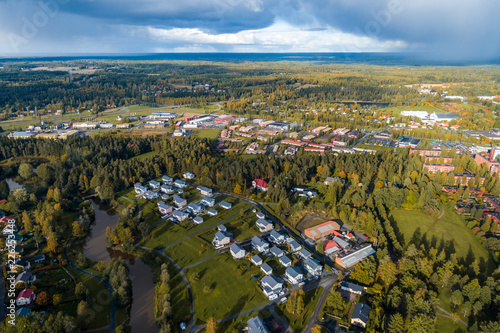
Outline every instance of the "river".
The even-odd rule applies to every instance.
[[[132,332],[158,332],[154,316],[154,302],[155,290],[153,280],[153,274],[150,268],[140,259],[128,254],[119,251],[115,251],[107,248],[105,240],[107,227],[114,228],[118,222],[119,218],[119,214],[114,210],[100,204],[98,201],[92,202],[95,212],[95,221],[91,227],[91,233],[85,244],[83,253],[88,258],[94,261],[108,261],[112,258],[122,257],[126,262],[130,270],[130,276],[132,287],[133,299],[130,316],[130,324],[132,328]]]

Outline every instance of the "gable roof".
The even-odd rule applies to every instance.
[[[268,187],[268,183],[262,179],[258,178],[259,179],[254,179],[254,181],[257,187],[258,186],[263,188],[267,188]]]
[[[284,251],[279,248],[275,246],[273,246],[270,250],[271,253],[276,256],[284,255]]]
[[[358,319],[365,323],[367,323],[369,315],[369,313],[371,309],[367,304],[363,303],[356,303],[351,319]]]
[[[312,256],[312,254],[304,248],[303,248],[297,252],[302,256],[306,258],[308,258]]]
[[[311,228],[305,229],[304,232],[305,235],[311,238],[316,239],[327,236],[327,235],[331,234],[333,230],[339,230],[340,226],[337,222],[333,221],[328,221],[326,222],[318,225]]]
[[[231,252],[237,254],[241,251],[245,251],[246,252],[239,244],[233,243],[232,245],[231,243],[230,250]]]
[[[25,298],[30,298],[34,295],[34,291],[31,289],[27,288],[21,291],[16,299]]]
[[[341,286],[341,287],[352,290],[356,292],[361,293],[363,292],[363,287],[360,285],[350,282],[346,281],[342,281]]]
[[[285,256],[282,256],[279,260],[279,262],[283,265],[288,265],[292,263],[292,261],[289,257]]]
[[[324,242],[324,252],[327,254],[333,253],[334,252],[340,250],[340,246],[334,241],[332,240],[328,240]]]
[[[251,261],[255,263],[262,263],[262,259],[257,255],[255,255],[251,257]]]
[[[272,272],[273,269],[266,263],[265,263],[261,265],[261,270],[262,270],[267,273],[268,272]]]
[[[273,275],[266,275],[266,276],[262,278],[261,282],[263,285],[267,285],[272,289],[278,288],[281,283],[281,286],[283,282],[284,281],[279,278],[278,278]]]
[[[297,267],[294,267],[290,266],[292,267],[287,267],[285,271],[285,274],[295,279],[300,275],[303,275],[302,271]]]

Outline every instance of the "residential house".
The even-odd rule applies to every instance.
[[[163,176],[162,178],[162,182],[165,184],[170,184],[175,180],[171,177],[167,176]]]
[[[203,207],[193,202],[188,204],[188,208],[191,212],[192,213],[196,215],[202,212],[203,211]]]
[[[195,177],[195,175],[193,173],[187,172],[183,174],[183,177],[187,179],[194,179]]]
[[[174,193],[175,189],[174,187],[167,185],[162,185],[160,188],[161,192],[165,193],[166,194],[170,194]]]
[[[277,247],[278,246],[274,246],[269,250],[272,255],[279,258],[285,255],[284,251]]]
[[[324,184],[328,186],[328,185],[333,184],[333,183],[338,181],[343,186],[345,186],[345,180],[339,177],[327,177],[324,182]]]
[[[178,189],[177,192],[177,194],[183,194],[184,192],[184,190],[182,189]]]
[[[159,189],[161,185],[161,183],[157,181],[153,180],[152,179],[149,183],[150,188],[155,189]]]
[[[231,209],[232,205],[229,203],[225,201],[223,201],[219,203],[219,206],[225,209]]]
[[[24,289],[23,289],[19,294],[16,299],[16,305],[19,306],[29,305],[35,300],[36,296],[33,290],[28,288]]]
[[[252,256],[250,260],[251,260],[251,261],[254,265],[258,266],[262,265],[263,261],[262,260],[258,255],[253,255],[255,256]]]
[[[302,249],[302,246],[295,240],[291,238],[290,237],[288,243],[290,248],[290,252],[294,252],[298,251]]]
[[[262,288],[264,293],[268,298],[272,295],[281,293],[283,289],[283,280],[274,276],[275,275],[267,275],[262,278],[261,283]]]
[[[369,315],[371,309],[367,304],[363,303],[356,303],[351,318],[351,324],[364,328],[366,328],[366,326],[368,321]]]
[[[209,209],[207,212],[208,215],[212,216],[216,216],[218,213],[218,211],[214,209]]]
[[[331,234],[333,230],[340,230],[340,226],[337,222],[333,221],[329,221],[318,225],[311,228],[305,229],[304,232],[305,236],[311,239],[316,240],[323,238]]]
[[[347,291],[351,293],[356,293],[354,294],[362,295],[364,289],[363,286],[361,286],[357,284],[346,281],[342,281],[341,286],[340,284],[341,290]]]
[[[362,245],[354,246],[348,250],[342,253],[337,255],[336,259],[336,263],[338,263],[341,267],[346,268],[351,267],[359,262],[365,258],[371,255],[376,253],[371,244],[360,244]]]
[[[217,249],[221,248],[231,242],[231,234],[226,232],[218,231],[215,235],[213,240],[212,243],[215,247]]]
[[[162,215],[166,215],[167,214],[172,213],[173,209],[173,207],[167,204],[163,201],[160,201],[157,203],[159,211]]]
[[[302,197],[311,198],[315,197],[318,193],[318,191],[314,189],[311,189],[305,186],[295,186],[292,188],[292,192],[298,194],[298,196]]]
[[[257,210],[256,215],[258,219],[263,219],[265,218],[265,214],[260,211],[258,211]]]
[[[295,267],[287,267],[285,271],[285,276],[288,281],[292,284],[299,284],[304,281],[304,275],[300,269],[301,268]]]
[[[186,188],[189,184],[187,182],[180,180],[175,180],[174,185],[175,187],[180,188]]]
[[[23,246],[19,245],[16,245],[14,248],[14,252],[10,253],[16,257],[20,257],[22,255],[23,251]]]
[[[199,203],[205,206],[206,207],[211,207],[215,205],[215,199],[207,196],[205,196]]]
[[[177,195],[174,195],[173,198],[173,202],[178,208],[183,207],[187,205],[187,200]]]
[[[183,221],[189,217],[189,214],[186,212],[182,210],[175,210],[172,215],[174,218],[180,222]]]
[[[213,190],[210,188],[202,186],[198,186],[197,188],[200,192],[201,195],[206,196],[212,196],[213,194]]]
[[[13,270],[16,270],[21,269],[24,271],[26,271],[30,269],[31,267],[31,263],[24,258],[17,258],[15,261],[13,267],[12,265]]]
[[[303,259],[307,259],[312,257],[312,254],[308,251],[306,249],[302,249],[297,252],[297,255]]]
[[[218,231],[227,232],[227,228],[222,224],[221,224],[217,226]]]
[[[141,194],[145,193],[147,190],[147,188],[141,184],[140,183],[136,183],[134,186],[135,193],[140,195]]]
[[[269,243],[265,242],[262,238],[258,236],[254,236],[251,241],[252,248],[255,250],[260,252],[261,253],[265,253],[269,251]]]
[[[247,253],[246,252],[241,246],[235,243],[233,243],[230,247],[230,252],[234,259],[240,259],[245,257]]]
[[[273,229],[274,228],[273,224],[269,221],[265,219],[260,219],[256,221],[256,225],[261,233],[267,232]]]
[[[156,199],[160,196],[158,192],[150,191],[152,190],[146,190],[148,191],[144,192],[143,197],[145,199]]]
[[[36,279],[36,276],[29,272],[22,272],[16,277],[15,281],[15,285],[17,285],[19,283],[24,283],[29,284],[33,283]]]
[[[285,235],[284,235],[279,232],[275,230],[272,230],[270,234],[268,239],[271,243],[278,244],[278,245],[283,243],[285,240]]]
[[[313,276],[319,276],[322,274],[323,268],[319,261],[316,260],[311,258],[308,258],[304,260],[303,264],[309,274]]]
[[[163,194],[162,196],[161,194],[161,199],[165,201],[169,199],[170,198],[168,194]]]
[[[291,266],[292,265],[292,261],[289,257],[285,256],[281,256],[279,260],[279,262],[282,266],[287,267]]]
[[[265,263],[261,265],[260,268],[263,273],[267,275],[271,275],[273,270],[267,263]]]
[[[256,188],[262,191],[267,191],[268,187],[268,183],[266,182],[262,179],[254,179],[252,182],[252,187]]]
[[[251,318],[247,321],[248,327],[247,333],[270,333],[270,332],[264,324],[264,323],[260,317],[256,316],[256,317]]]
[[[198,224],[202,224],[204,221],[202,217],[198,216],[196,216],[193,220],[194,223],[200,225]]]

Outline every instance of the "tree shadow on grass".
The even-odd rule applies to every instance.
[[[247,296],[242,296],[237,302],[224,316],[224,318],[239,314],[245,306],[247,302],[249,297]],[[218,324],[219,329],[218,330],[223,332],[227,332],[232,320],[229,320]],[[219,318],[219,319],[223,319],[223,318]]]

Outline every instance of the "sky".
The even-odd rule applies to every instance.
[[[408,52],[425,54],[432,58],[453,60],[500,59],[500,21],[497,17],[500,10],[500,1],[494,0],[250,0],[21,0],[0,0],[0,56],[28,55],[153,53],[192,52],[256,52],[260,53],[317,52]]]

